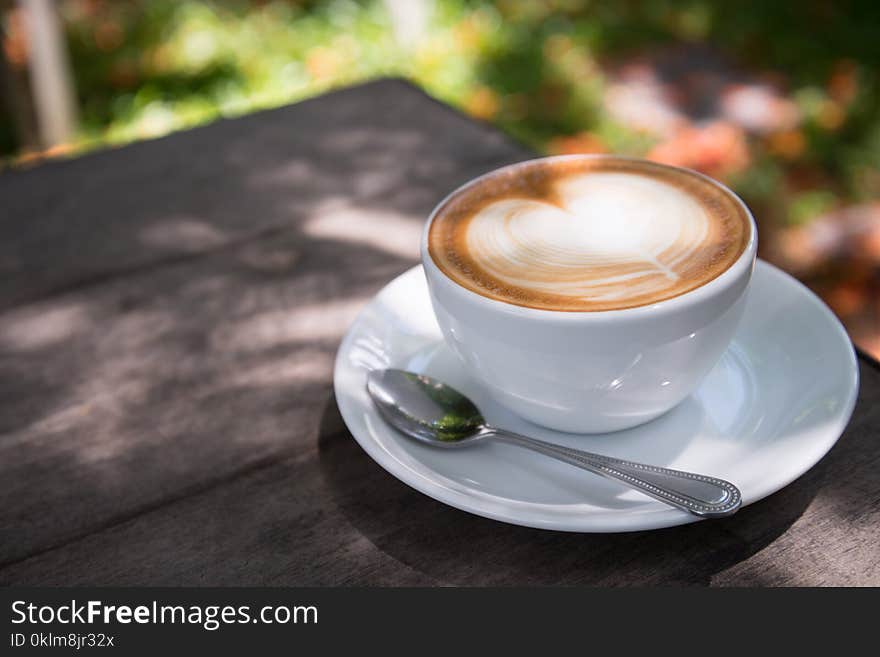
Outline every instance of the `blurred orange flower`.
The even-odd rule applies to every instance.
[[[836,101],[845,105],[850,103],[855,97],[858,92],[858,71],[855,62],[848,60],[840,60],[835,66],[828,83],[828,93]]]
[[[846,257],[851,278],[859,265],[873,271],[880,262],[880,202],[869,202],[835,209],[804,224],[782,230],[776,237],[778,244],[778,261],[788,269],[800,273],[807,272],[832,259]]]
[[[837,315],[844,317],[852,316],[862,308],[865,301],[865,296],[866,290],[861,286],[856,283],[848,282],[844,282],[825,292],[825,299]]]
[[[305,65],[306,69],[313,79],[321,81],[327,80],[333,77],[337,72],[343,63],[341,55],[329,47],[318,47],[311,50],[307,55]]]
[[[124,36],[122,28],[119,23],[112,20],[105,20],[100,22],[95,26],[94,33],[94,41],[99,50],[107,52],[115,50],[122,44]]]
[[[839,103],[832,100],[828,100],[822,103],[816,118],[820,126],[829,131],[833,131],[839,128],[843,123],[845,119],[845,112]]]
[[[0,33],[3,37],[2,42],[6,58],[10,64],[16,67],[23,67],[27,65],[28,51],[28,42],[25,21],[24,9],[14,7],[9,10],[7,17],[7,22],[5,34]]]
[[[767,143],[769,151],[786,159],[795,159],[805,152],[806,140],[804,135],[800,130],[794,130],[788,130],[775,133],[770,136]]]
[[[876,262],[880,264],[880,222],[877,222],[867,234],[862,244],[862,248],[866,256]]]
[[[460,21],[454,26],[453,31],[454,38],[457,44],[466,50],[474,50],[479,47],[481,38],[480,28],[478,23],[473,16],[468,16]]]
[[[114,87],[123,89],[134,87],[139,80],[138,66],[129,59],[120,59],[113,64],[108,74],[108,80]]]
[[[573,135],[559,136],[551,139],[548,145],[548,151],[552,154],[604,153],[608,153],[608,149],[604,142],[597,136],[587,131]]]
[[[681,128],[670,138],[654,146],[646,155],[648,159],[667,164],[692,168],[712,176],[721,178],[745,169],[751,160],[744,133],[742,129],[726,121],[716,121],[703,126],[689,126]]]
[[[466,111],[473,116],[487,120],[491,119],[498,113],[500,106],[500,102],[497,94],[491,89],[485,86],[479,86],[468,97],[464,103]]]
[[[572,50],[574,44],[572,40],[569,36],[562,34],[554,34],[547,38],[542,46],[542,50],[544,57],[550,60],[560,60]]]

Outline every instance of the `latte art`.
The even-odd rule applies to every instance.
[[[704,208],[683,192],[651,179],[629,174],[597,173],[574,176],[559,185],[559,205],[523,199],[495,201],[474,215],[466,231],[467,249],[489,274],[506,285],[526,288],[538,293],[563,295],[580,300],[617,302],[632,296],[657,293],[679,284],[680,278],[677,268],[713,240],[711,219]]]
[[[435,263],[452,279],[479,294],[518,305],[554,310],[583,311],[619,309],[652,303],[677,296],[711,280],[728,268],[743,251],[749,234],[747,214],[724,188],[690,172],[639,161],[610,158],[585,158],[527,163],[499,172],[463,190],[437,211],[429,233],[429,250]]]

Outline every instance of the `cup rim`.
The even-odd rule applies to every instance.
[[[753,267],[757,249],[757,226],[752,212],[740,197],[726,185],[698,171],[685,167],[674,166],[637,157],[607,154],[570,154],[536,157],[516,162],[493,169],[460,185],[445,196],[433,208],[423,229],[420,248],[422,265],[471,301],[503,313],[526,318],[561,321],[606,321],[622,319],[631,319],[661,315],[685,309],[703,302],[725,289]],[[487,297],[465,287],[447,275],[435,262],[428,248],[428,239],[430,228],[440,209],[452,198],[484,180],[499,173],[538,162],[575,160],[598,159],[624,161],[647,162],[654,166],[691,174],[717,187],[735,201],[743,209],[749,225],[749,238],[740,256],[721,274],[697,287],[674,297],[652,303],[621,309],[577,311],[534,308]]]

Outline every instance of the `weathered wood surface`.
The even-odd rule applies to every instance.
[[[424,497],[388,475],[363,453],[342,425],[332,394],[332,361],[340,339],[355,313],[382,285],[417,261],[419,230],[428,211],[452,187],[484,171],[530,155],[491,128],[472,122],[400,81],[381,81],[287,107],[132,146],[0,176],[0,584],[222,584],[320,585],[711,584],[715,585],[880,584],[880,368],[863,358],[861,395],[851,426],[825,460],[788,488],[728,520],[654,532],[607,536],[562,534],[514,527],[468,515]]]

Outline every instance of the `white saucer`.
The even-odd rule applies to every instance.
[[[732,481],[739,486],[748,505],[784,487],[817,463],[840,437],[854,408],[858,387],[858,367],[851,342],[837,319],[816,296],[794,279],[769,264],[758,261],[745,313],[733,343],[696,393],[666,415],[641,427],[611,434],[585,436],[555,432],[525,422],[493,402],[477,382],[465,375],[443,342],[433,316],[421,266],[413,268],[387,285],[358,316],[340,346],[335,365],[335,394],[344,421],[366,453],[395,477],[437,500],[479,515],[523,526],[581,532],[614,532],[652,529],[690,523],[697,519],[616,483],[516,447],[489,443],[462,450],[439,450],[416,443],[392,430],[378,415],[365,390],[367,372],[373,368],[396,367],[428,374],[448,382],[472,398],[490,423],[539,438],[631,460],[711,475]]]

